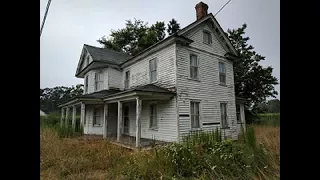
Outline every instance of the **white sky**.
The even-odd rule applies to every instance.
[[[69,86],[83,83],[83,79],[75,78],[75,72],[83,44],[87,44],[100,47],[100,45],[95,41],[104,35],[109,35],[111,29],[115,29],[124,28],[125,20],[137,18],[152,24],[158,21],[165,21],[166,25],[171,18],[175,18],[180,24],[181,29],[196,20],[195,6],[200,0],[163,0],[159,1],[133,0],[52,0],[43,31],[40,40],[40,88],[59,86]],[[221,26],[225,30],[239,28],[243,23],[247,23],[246,35],[250,37],[249,44],[254,46],[256,52],[266,57],[265,61],[260,63],[265,66],[270,65],[274,68],[273,75],[280,80],[280,0],[232,0],[216,17]],[[208,13],[215,13],[229,0],[202,0],[209,6]],[[40,0],[40,27],[46,8],[48,0]],[[278,97],[280,100],[280,84],[276,88],[279,94]]]

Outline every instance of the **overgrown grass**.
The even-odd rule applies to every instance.
[[[41,179],[171,179],[175,176],[175,179],[280,179],[280,127],[249,126],[244,141],[233,142],[229,140],[223,141],[219,132],[214,131],[210,133],[198,133],[186,138],[179,144],[175,143],[164,146],[155,147],[152,151],[134,152],[113,145],[103,140],[84,140],[81,138],[59,138],[56,131],[50,128],[40,128],[41,153],[40,172]]]
[[[273,126],[280,126],[280,113],[264,113],[262,114],[257,114],[257,118],[258,118],[255,122],[254,120],[254,124],[264,125]]]

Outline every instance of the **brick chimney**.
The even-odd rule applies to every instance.
[[[196,12],[196,16],[197,20],[198,20],[207,15],[208,14],[207,9],[208,11],[208,5],[202,2],[201,2],[195,5],[197,6],[195,6]]]

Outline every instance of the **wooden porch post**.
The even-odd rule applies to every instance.
[[[140,147],[141,131],[141,123],[140,119],[141,115],[141,110],[142,100],[138,99],[140,98],[138,96],[136,99],[136,147]]]
[[[66,109],[62,108],[61,109],[61,117],[60,122],[61,128],[63,125],[63,121],[65,120],[64,117],[64,112],[65,114],[64,110]]]
[[[80,125],[83,129],[84,128],[84,124],[85,114],[85,104],[83,103],[81,103],[81,110],[80,121]]]
[[[76,107],[74,104],[73,108],[72,121],[72,128],[75,129],[76,123]]]
[[[106,102],[104,105],[104,109],[103,124],[103,138],[106,139],[107,137],[107,127],[108,113],[108,105]]]
[[[119,143],[121,135],[122,131],[122,102],[120,101],[118,101],[118,120],[117,135],[117,140]]]
[[[240,104],[240,119],[244,129],[245,132],[246,130],[246,126],[245,115],[244,104]]]
[[[66,107],[66,110],[65,123],[66,128],[68,125],[69,111],[69,107]]]

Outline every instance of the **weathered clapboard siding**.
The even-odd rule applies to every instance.
[[[149,61],[154,58],[157,58],[157,80],[158,81],[153,84],[166,88],[171,88],[175,86],[176,73],[174,68],[175,64],[175,44],[173,44],[157,52],[142,59],[135,63],[124,68],[122,72],[122,88],[124,87],[124,83],[125,73],[126,71],[130,70],[130,77],[129,86],[132,87],[143,85],[150,84],[149,65]]]
[[[98,135],[102,135],[103,133],[102,129],[102,125],[101,126],[93,126],[93,111],[94,107],[98,107],[102,108],[102,106],[100,105],[86,105],[86,111],[85,109],[86,119],[86,124],[84,126],[84,132],[85,134]],[[103,116],[103,111],[101,111],[101,119]],[[102,121],[101,120],[101,125],[102,123]]]
[[[107,69],[108,75],[108,85],[107,89],[112,89],[116,88],[117,89],[121,89],[122,87],[123,82],[122,79],[122,71],[117,70],[113,68],[109,68]]]
[[[175,98],[168,101],[142,101],[141,120],[141,137],[150,139],[155,138],[155,139],[169,142],[177,140],[177,133],[176,129],[177,127],[175,107],[176,107],[176,102]],[[129,132],[130,136],[136,136],[136,102],[130,102],[125,105],[129,105]],[[158,127],[155,131],[149,128],[150,122],[150,112],[149,105],[150,107],[150,102],[157,103],[158,107]]]
[[[82,62],[81,69],[82,71],[86,66],[87,68],[88,63],[87,65],[87,60],[86,60],[89,55],[89,64],[93,61],[92,57],[88,54],[87,55],[84,59],[84,61],[80,60],[82,61],[81,64]],[[82,58],[82,55],[81,56]]]
[[[226,136],[237,137],[236,118],[235,99],[234,90],[233,65],[231,61],[225,59],[213,54],[224,55],[225,51],[222,46],[211,30],[212,41],[212,45],[208,45],[204,44],[202,35],[203,29],[210,30],[207,25],[203,26],[200,26],[188,33],[187,37],[195,41],[188,47],[182,46],[177,46],[177,80],[178,106],[179,115],[184,114],[190,114],[190,100],[196,100],[200,101],[200,127],[204,130],[213,130],[221,125],[201,125],[204,123],[216,123],[221,121],[220,112],[220,102],[227,102],[227,113],[230,129],[225,130]],[[198,56],[199,64],[199,81],[189,79],[189,58],[191,52]],[[191,120],[190,116],[179,116],[179,130],[180,138],[188,134],[191,130]],[[225,62],[226,67],[226,86],[219,85],[219,61]]]
[[[216,53],[217,54],[223,56],[227,52],[222,45],[221,46],[219,39],[218,41],[218,36],[216,36],[216,32],[213,31],[211,27],[210,29],[210,25],[204,23],[198,27],[194,29],[190,30],[190,32],[187,32],[185,36],[193,40],[194,42],[189,45],[192,47],[193,47],[204,50],[208,52]],[[203,41],[203,31],[210,32],[212,39],[212,44],[210,45],[204,44]]]
[[[95,92],[95,73],[98,72],[102,72],[103,74],[103,89],[97,90],[100,91],[104,89],[108,89],[109,88],[108,85],[108,72],[110,68],[106,69],[108,68],[101,68],[103,69],[92,70],[86,73],[84,77],[88,76],[88,92],[86,93],[91,93]],[[83,80],[85,84],[85,78]]]

